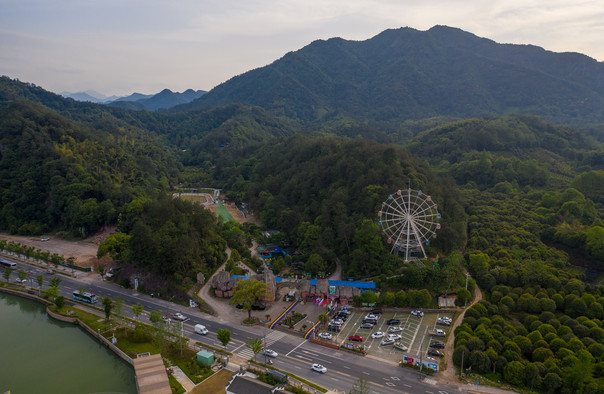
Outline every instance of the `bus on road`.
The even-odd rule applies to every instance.
[[[98,301],[98,297],[92,293],[86,292],[81,293],[79,290],[75,290],[72,294],[74,299],[80,301],[86,302],[87,303],[94,304]]]
[[[4,268],[9,268],[16,269],[17,265],[16,263],[5,259],[0,259],[0,266]]]

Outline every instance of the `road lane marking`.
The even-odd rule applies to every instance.
[[[312,361],[312,359],[310,358],[308,358],[304,356],[296,354],[296,355],[293,356],[296,357],[297,357],[301,359]]]
[[[293,349],[285,355],[288,356],[293,352],[301,346],[307,341],[305,340],[303,341]]]
[[[347,377],[351,377],[351,375],[349,375],[349,374],[338,371],[333,371],[339,374]]]
[[[366,372],[361,372],[364,374],[365,374],[369,376],[370,374]]]
[[[350,370],[351,368],[351,367],[344,365],[343,366],[344,368]]]

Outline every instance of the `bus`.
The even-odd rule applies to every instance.
[[[74,300],[76,300],[81,301],[92,304],[96,303],[98,301],[98,297],[97,296],[93,294],[88,292],[80,293],[79,289],[72,292]]]
[[[7,268],[16,269],[17,265],[15,262],[9,261],[4,259],[0,259],[0,266],[3,267]]]

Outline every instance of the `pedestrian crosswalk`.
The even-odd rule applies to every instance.
[[[268,349],[271,345],[275,343],[288,334],[282,332],[276,331],[272,331],[261,339],[265,340],[266,344],[265,348]],[[249,359],[254,357],[254,353],[250,348],[243,344],[240,348],[235,351],[235,355],[236,354],[245,358],[245,359]],[[258,355],[259,357],[262,353],[262,350]]]

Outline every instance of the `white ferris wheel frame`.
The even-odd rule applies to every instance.
[[[391,254],[405,249],[405,261],[410,261],[409,252],[419,248],[424,258],[427,258],[423,243],[436,236],[436,230],[440,229],[440,214],[437,209],[437,205],[432,200],[430,195],[424,195],[421,190],[413,190],[409,187],[404,195],[402,189],[393,194],[389,195],[387,200],[382,203],[382,207],[378,214],[380,218],[379,224],[392,245]]]

